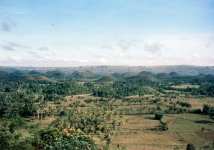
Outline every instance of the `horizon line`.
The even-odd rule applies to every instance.
[[[18,66],[12,65],[8,66],[0,65],[0,68],[82,68],[80,67],[84,68],[85,66],[85,68],[90,67],[171,67],[175,66],[179,67],[180,66],[189,67],[187,66],[192,67],[214,67],[214,65],[194,65],[186,64],[182,64],[180,65],[82,65],[66,66]]]

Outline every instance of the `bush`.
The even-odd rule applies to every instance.
[[[10,119],[9,129],[14,130],[17,128],[22,127],[26,124],[25,123],[24,119],[19,116],[15,116],[15,117]]]
[[[161,112],[157,112],[159,113],[155,113],[155,120],[161,120],[162,119],[164,114]]]
[[[165,131],[168,130],[168,126],[166,122],[160,121],[160,129],[161,131]]]
[[[183,107],[191,108],[191,104],[187,102],[178,101],[177,104]]]
[[[202,110],[200,109],[192,109],[188,112],[196,114],[201,114],[202,112]]]
[[[66,112],[63,110],[62,109],[59,113],[59,116],[62,117],[66,115]]]
[[[196,150],[195,146],[192,144],[188,144],[186,148],[186,150]]]
[[[202,113],[206,115],[209,115],[212,119],[214,116],[214,107],[213,107],[209,105],[206,105],[206,103],[203,107]]]
[[[204,106],[203,104],[203,108],[202,113],[204,114],[208,114],[210,107],[209,105],[205,104]]]
[[[38,149],[49,150],[62,150],[60,149],[67,150],[77,149],[90,150],[97,150],[97,147],[93,140],[83,133],[83,132],[75,130],[76,129],[63,129],[63,131],[59,131],[58,129],[54,128],[52,129],[47,129],[40,131],[38,136],[35,140],[35,145]]]
[[[5,126],[0,126],[0,149],[3,150],[32,150],[34,149],[30,140],[21,139],[19,134],[15,133],[14,131],[12,132],[11,133],[9,127]]]
[[[214,119],[214,107],[212,107],[211,109],[210,107],[209,114],[210,118],[213,119]]]
[[[170,107],[166,110],[164,111],[167,113],[174,113],[175,114],[184,113],[188,111],[188,109],[184,107],[179,107],[175,105],[170,105],[172,106],[168,106]]]

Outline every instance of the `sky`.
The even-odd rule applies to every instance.
[[[0,0],[0,66],[58,67],[80,66],[101,65],[112,65],[145,66],[168,65],[189,65],[214,66],[214,0]]]

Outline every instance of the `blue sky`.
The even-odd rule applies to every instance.
[[[214,0],[115,0],[35,0],[0,0],[0,65],[15,66],[68,66],[101,65],[177,65],[183,64],[194,65],[214,65]]]

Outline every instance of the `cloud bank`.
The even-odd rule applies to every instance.
[[[97,65],[168,65],[177,65],[181,64],[196,65],[214,65],[214,44],[212,44],[213,34],[182,34],[172,35],[163,34],[159,35],[145,37],[145,36],[136,40],[130,39],[111,41],[113,42],[89,43],[86,45],[75,47],[71,44],[64,44],[63,40],[55,45],[35,46],[27,46],[27,43],[20,44],[17,42],[0,42],[0,52],[5,54],[0,56],[0,65],[15,65],[24,66],[28,65],[37,66],[74,66]]]

